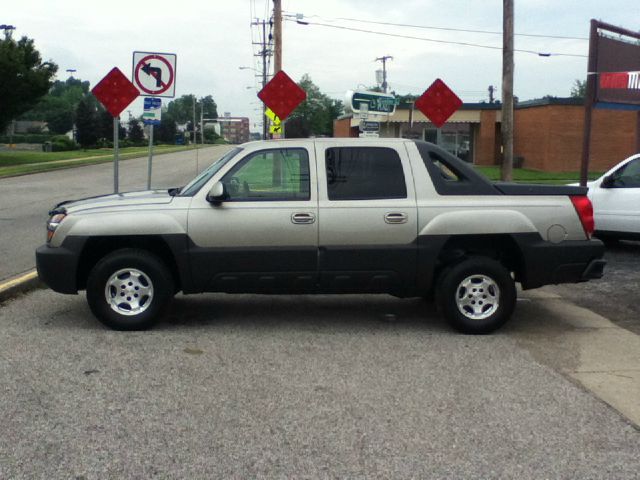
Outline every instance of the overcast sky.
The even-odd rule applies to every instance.
[[[219,113],[228,112],[235,116],[248,116],[256,123],[260,116],[256,89],[258,83],[252,70],[239,70],[239,66],[258,66],[254,55],[260,48],[251,42],[259,40],[259,31],[250,22],[271,16],[272,0],[99,1],[89,0],[22,0],[2,3],[0,22],[16,26],[15,37],[25,35],[34,39],[43,57],[59,65],[58,79],[67,79],[66,69],[77,69],[75,76],[94,85],[115,65],[131,77],[133,50],[177,53],[176,96],[193,93],[199,96],[212,95],[218,105]],[[488,85],[496,86],[496,99],[501,97],[501,35],[397,26],[339,20],[343,18],[444,28],[500,32],[502,28],[502,0],[282,0],[285,14],[303,14],[308,26],[285,20],[283,27],[283,68],[296,82],[306,72],[327,95],[342,99],[347,90],[375,84],[375,70],[382,66],[373,60],[386,54],[394,57],[388,64],[389,89],[402,93],[420,94],[439,76],[466,102],[486,100]],[[593,18],[636,31],[640,30],[640,2],[636,0],[515,0],[515,48],[534,52],[588,55],[589,20]],[[514,94],[524,100],[550,95],[567,97],[576,78],[584,79],[586,74],[586,56],[561,56],[541,57],[533,53],[516,52]],[[321,26],[315,23],[439,40],[499,47],[493,49],[387,36]],[[142,100],[138,99],[129,108],[135,116],[142,112]],[[522,36],[518,34],[578,37],[583,39],[564,39]]]

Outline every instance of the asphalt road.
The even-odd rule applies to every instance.
[[[381,296],[260,297],[213,294],[178,298],[159,327],[149,332],[124,333],[107,330],[91,316],[83,296],[65,296],[41,289],[4,305],[0,310],[0,373],[3,385],[0,401],[0,478],[363,478],[638,478],[640,431],[607,405],[564,375],[564,368],[574,368],[583,353],[573,348],[572,335],[593,334],[593,326],[576,327],[563,319],[585,315],[581,309],[557,315],[553,299],[522,300],[513,321],[493,336],[466,336],[453,333],[439,317],[425,314],[425,302]]]
[[[35,267],[34,250],[45,241],[45,223],[48,217],[47,213],[57,203],[64,200],[113,193],[113,163],[80,167],[22,176],[0,179],[0,281],[31,269]],[[166,188],[183,185],[231,147],[225,146],[215,146],[209,148],[155,156],[153,164],[152,188]],[[120,191],[145,190],[147,181],[147,158],[120,161]]]

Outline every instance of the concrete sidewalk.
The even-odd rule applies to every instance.
[[[557,295],[540,290],[525,292],[518,306],[519,311],[530,309],[533,303],[539,312],[536,325],[518,337],[521,342],[539,362],[546,364],[570,378],[619,412],[640,428],[640,336],[616,325],[609,320],[587,309],[576,306]],[[558,317],[562,319],[561,325],[557,321]]]

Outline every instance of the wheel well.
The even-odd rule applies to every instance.
[[[176,261],[173,253],[167,244],[161,237],[155,236],[106,236],[104,237],[92,237],[87,240],[82,251],[79,259],[77,275],[77,284],[79,290],[85,289],[88,276],[91,271],[98,261],[110,253],[117,250],[125,248],[135,248],[147,251],[156,255],[163,261],[170,270],[176,285],[176,291],[181,290],[181,281]]]
[[[436,270],[436,279],[447,266],[457,263],[470,256],[484,256],[497,260],[508,270],[514,273],[516,282],[520,280],[523,270],[524,262],[522,254],[518,246],[512,237],[508,234],[498,235],[460,235],[452,236],[444,245],[439,255]]]

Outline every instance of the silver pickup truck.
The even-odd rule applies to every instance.
[[[105,324],[118,330],[148,329],[155,323],[175,293],[224,292],[235,293],[302,294],[386,293],[400,297],[433,297],[452,326],[466,333],[490,333],[510,318],[516,303],[516,281],[526,290],[548,284],[585,281],[603,276],[603,243],[592,238],[593,212],[584,187],[492,183],[464,162],[428,142],[396,139],[341,139],[334,138],[254,142],[234,147],[183,188],[117,194],[60,203],[50,213],[46,244],[36,250],[39,277],[56,292],[74,294],[84,289],[92,312]]]

